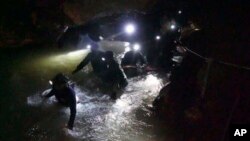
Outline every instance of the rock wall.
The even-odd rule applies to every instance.
[[[249,117],[249,104],[250,99],[249,95],[250,81],[250,56],[249,43],[246,38],[249,28],[246,24],[247,15],[245,11],[248,8],[243,4],[233,3],[229,4],[221,3],[216,7],[205,9],[205,3],[203,6],[204,13],[199,13],[193,19],[200,19],[201,30],[194,33],[182,40],[183,45],[195,52],[205,57],[212,58],[209,73],[207,69],[209,61],[201,58],[189,51],[187,53],[182,63],[180,68],[173,73],[172,82],[167,91],[162,91],[163,95],[164,95],[160,101],[157,111],[168,123],[173,123],[173,127],[179,127],[177,140],[208,141],[212,140],[215,141],[229,140],[227,134],[230,124],[240,123],[243,124],[247,124],[250,122]],[[242,68],[237,66],[247,66],[248,68]],[[198,18],[200,14],[201,14],[203,18]],[[230,65],[230,63],[235,64],[237,65]],[[207,75],[209,79],[205,79]],[[226,64],[221,62],[228,62]]]
[[[76,24],[82,24],[96,15],[100,13],[106,12],[107,13],[113,11],[122,11],[130,9],[137,10],[143,10],[147,5],[150,1],[151,0],[77,0],[73,1],[65,1],[65,3],[63,5],[63,9],[65,14]]]
[[[111,12],[130,10],[142,10],[147,7],[151,0],[52,0],[54,1],[46,0],[11,0],[7,2],[2,2],[0,10],[1,10],[0,25],[0,47],[7,46],[17,46],[28,43],[32,42],[35,40],[42,40],[40,39],[50,40],[54,42],[59,34],[61,33],[65,25],[78,25],[83,24],[101,12],[103,16],[104,14]]]

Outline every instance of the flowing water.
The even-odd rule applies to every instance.
[[[88,67],[75,75],[70,74],[75,67],[84,57],[89,52],[85,50],[71,52],[67,49],[61,50],[51,47],[47,47],[36,49],[29,47],[26,49],[9,49],[1,54],[1,84],[2,82],[1,91],[1,110],[4,116],[1,117],[2,139],[9,140],[41,140],[39,141],[56,140],[61,141],[65,140],[108,141],[160,141],[166,139],[162,123],[153,115],[149,108],[152,102],[159,92],[166,80],[161,79],[157,73],[150,73],[127,80],[130,84],[121,92],[121,97],[114,101],[106,94],[99,90],[94,77],[91,73],[91,68]],[[74,88],[79,101],[77,105],[77,113],[73,131],[64,128],[69,118],[69,109],[59,106],[54,97],[45,100],[41,95],[49,91],[50,87],[48,82],[53,76],[60,72],[66,74],[76,84]]]

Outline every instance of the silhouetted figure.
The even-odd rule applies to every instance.
[[[70,117],[68,122],[67,127],[68,128],[72,130],[73,128],[75,118],[76,114],[76,99],[74,90],[73,89],[70,85],[69,87],[68,80],[63,74],[59,73],[53,78],[52,83],[53,81],[52,90],[44,97],[48,98],[54,95],[60,104],[64,105],[65,106],[70,108]]]
[[[173,64],[172,59],[174,50],[176,46],[175,42],[178,36],[179,35],[175,32],[169,32],[171,33],[166,33],[162,35],[162,38],[159,43],[158,50],[159,51],[156,56],[158,56],[157,60],[158,62],[159,67],[160,67],[167,72],[170,71]]]
[[[105,53],[97,50],[97,49],[93,47],[92,46],[91,51],[81,62],[72,73],[73,74],[79,71],[89,63],[91,63],[93,70],[93,71],[99,78],[103,80],[105,76],[105,74],[107,70],[107,65],[105,57]]]
[[[105,53],[107,64],[107,73],[106,80],[104,81],[111,83],[113,85],[118,85],[119,88],[123,88],[123,87],[127,86],[128,82],[127,83],[126,77],[123,72],[118,63],[115,61],[114,56],[112,51],[108,51]]]
[[[121,69],[119,65],[114,59],[113,52],[109,51],[105,52],[98,51],[94,48],[92,48],[91,51],[86,57],[77,67],[72,73],[73,74],[77,72],[84,67],[90,62],[92,66],[94,73],[103,81],[103,85],[112,89],[112,90],[116,89],[120,89],[126,86],[127,86],[128,82],[127,83],[126,77]],[[116,99],[116,92],[112,92],[111,97],[112,99]]]
[[[136,51],[129,51],[127,52],[126,52],[121,62],[121,65],[124,70],[124,71],[128,78],[129,77],[133,77],[139,75],[141,70],[142,66],[146,64],[145,58],[143,56],[140,52]]]

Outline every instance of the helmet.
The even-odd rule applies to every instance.
[[[69,79],[63,74],[62,73],[58,73],[52,80],[53,84],[64,84],[68,83]]]

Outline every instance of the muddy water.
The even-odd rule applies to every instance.
[[[70,49],[59,50],[53,47],[46,47],[38,49],[34,49],[34,47],[28,47],[22,50],[18,49],[11,49],[1,52],[1,96],[1,116],[1,128],[2,134],[0,139],[9,140],[39,140],[43,141],[48,140],[72,140],[107,141],[155,141],[166,140],[162,123],[146,107],[150,106],[152,102],[157,95],[165,80],[161,79],[156,73],[149,73],[145,75],[134,78],[128,80],[130,84],[121,92],[121,97],[115,101],[110,100],[109,96],[99,91],[98,84],[95,84],[94,77],[91,73],[91,67],[88,67],[74,76],[70,74],[75,67],[84,57],[88,52],[88,50],[74,51]],[[64,127],[68,120],[69,116],[69,109],[62,107],[56,103],[55,98],[43,99],[40,94],[48,92],[50,88],[48,81],[59,71],[69,76],[72,81],[76,82],[75,90],[80,102],[77,105],[77,112],[74,130],[68,130]]]

